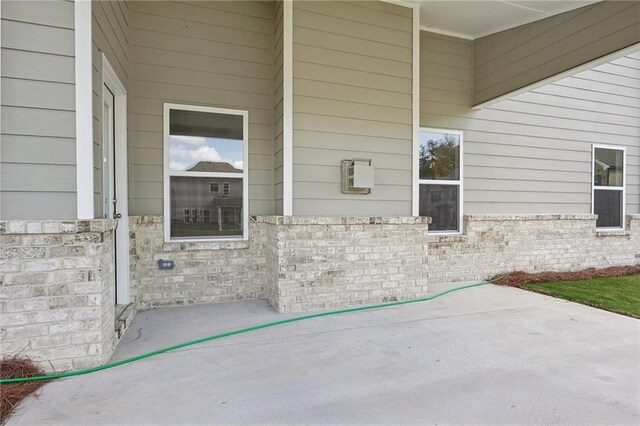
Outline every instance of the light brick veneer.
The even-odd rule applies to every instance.
[[[130,217],[132,313],[139,308],[265,298],[280,312],[299,311],[409,299],[423,296],[439,283],[464,280],[481,280],[495,274],[520,270],[532,272],[547,270],[559,271],[640,263],[640,215],[627,216],[625,230],[609,232],[595,231],[595,215],[469,215],[465,217],[463,235],[445,236],[428,233],[428,218],[398,217],[298,217],[264,216],[250,222],[250,241],[173,243],[163,242],[163,216]],[[0,221],[0,351],[2,355],[21,353],[39,361],[46,370],[66,370],[98,365],[107,361],[115,346],[113,234],[115,222],[110,220],[85,221]],[[174,260],[175,270],[158,270],[157,260],[161,258]]]
[[[164,306],[207,303],[264,298],[265,269],[265,229],[264,225],[251,222],[249,230],[250,241],[204,242],[164,242],[163,229],[163,216],[133,216],[128,219],[130,224],[131,278],[132,292],[136,293],[141,308]],[[175,270],[159,270],[157,263],[160,258],[175,261]]]
[[[481,280],[493,275],[519,270],[529,272],[578,270],[592,267],[599,268],[640,263],[640,215],[626,216],[626,230],[606,231],[596,231],[596,215],[469,215],[464,217],[464,234],[459,236],[440,236],[433,234],[429,235],[428,273],[429,283],[436,283],[467,280]]]
[[[427,291],[427,237],[428,217],[302,217],[262,216],[256,220],[267,225],[267,298],[279,312],[304,311],[333,307],[367,304],[409,299],[425,295]]]
[[[115,289],[113,247],[113,231],[117,223],[112,220],[92,220],[88,221],[0,221],[0,353],[4,356],[19,354],[30,357],[48,371],[54,370],[59,371],[100,365],[108,360],[113,351],[116,341],[114,330],[114,297]]]

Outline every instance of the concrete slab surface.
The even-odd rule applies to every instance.
[[[433,301],[303,321],[210,342],[97,373],[57,381],[44,387],[38,398],[29,398],[9,421],[8,425],[87,424],[640,424],[640,321],[627,317],[517,289],[488,285],[446,295]],[[157,309],[139,313],[114,354],[116,360],[187,340],[286,317],[274,312],[265,300],[212,305]]]

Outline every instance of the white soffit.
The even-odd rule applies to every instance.
[[[420,4],[421,16],[421,29],[469,39],[476,39],[525,24],[585,6],[597,2],[592,0],[531,0],[527,1],[505,0],[416,0]]]

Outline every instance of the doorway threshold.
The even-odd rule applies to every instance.
[[[125,304],[117,304],[115,307],[115,325],[116,341],[119,341],[124,334],[126,330],[131,323],[135,314],[134,303],[123,305]]]

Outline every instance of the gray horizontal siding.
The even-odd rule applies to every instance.
[[[472,42],[422,31],[421,36],[421,126],[464,130],[464,185],[465,213],[589,213],[591,206],[591,149],[593,143],[627,146],[627,212],[640,213],[640,91],[640,55],[633,54],[482,109],[478,111],[472,110]]]
[[[293,212],[297,215],[406,215],[411,213],[411,152],[412,28],[411,9],[380,2],[296,2],[294,6],[293,51],[293,162]],[[368,196],[341,194],[340,160],[350,158],[371,158],[375,169],[375,187]]]
[[[640,3],[636,1],[604,1],[482,38],[474,42],[474,104],[480,103],[568,70],[613,52],[640,42]],[[625,80],[623,73],[615,73],[621,82]]]
[[[267,2],[134,2],[130,3],[130,34],[129,149],[130,213],[135,215],[146,214],[162,214],[163,148],[162,125],[163,103],[168,102],[249,110],[249,192],[250,214],[274,214],[274,74],[274,4]]]
[[[11,1],[2,3],[2,60],[1,81],[2,87],[0,163],[0,218],[5,219],[74,219],[76,215],[75,120],[74,21],[74,4],[66,1],[26,2]]]
[[[129,87],[129,36],[129,15],[128,4],[123,1],[92,1],[92,22],[93,104],[94,136],[93,140],[94,160],[94,216],[103,217],[103,143],[103,128],[102,115],[103,111],[102,96],[102,54],[104,54],[127,91]]]

